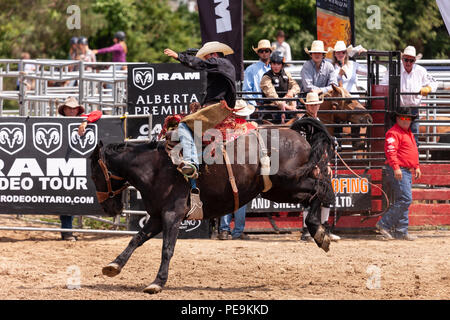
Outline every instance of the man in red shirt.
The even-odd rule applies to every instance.
[[[408,228],[409,220],[408,215],[409,211],[409,207],[412,201],[412,174],[419,180],[421,173],[419,166],[419,154],[416,142],[413,134],[411,130],[411,123],[418,116],[412,114],[410,108],[401,107],[395,112],[396,120],[396,124],[386,133],[385,140],[385,150],[387,169],[386,167],[387,178],[390,185],[394,192],[394,198],[391,205],[381,219],[377,222],[376,227],[386,240],[390,240],[394,239],[389,230],[394,229],[396,238],[407,240],[415,240],[415,237],[408,234]]]

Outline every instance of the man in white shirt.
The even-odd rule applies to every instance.
[[[400,106],[409,107],[420,106],[422,98],[432,92],[436,91],[437,87],[437,83],[424,67],[423,67],[414,63],[422,57],[422,54],[416,55],[416,49],[412,46],[407,46],[401,56],[402,63],[401,68],[400,92],[412,92],[420,94],[404,95],[400,95]],[[419,133],[419,125],[417,121],[414,121],[411,125],[411,129],[414,134]],[[389,84],[389,74],[386,73],[381,83],[382,84]],[[417,116],[419,109],[417,108],[412,108],[412,114]],[[416,142],[418,145],[418,139],[416,135]]]
[[[272,47],[273,45],[275,47],[275,51],[278,51],[282,53],[285,58],[285,62],[290,62],[292,59],[291,50],[290,45],[286,42],[285,41],[285,35],[283,31],[279,30],[277,34],[276,39],[277,41],[272,43]]]

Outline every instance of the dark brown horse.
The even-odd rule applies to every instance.
[[[320,113],[319,117],[323,123],[328,124],[338,123],[345,124],[366,124],[368,125],[373,123],[373,119],[370,113],[362,112],[368,110],[357,100],[325,100],[321,105],[320,110],[331,110],[329,111],[338,110],[355,111],[357,112],[341,113]],[[352,97],[348,91],[344,87],[332,85],[333,89],[332,91],[325,94],[324,97],[329,98],[337,97],[338,98],[350,98]],[[358,138],[365,128],[361,127],[350,127],[350,136],[353,138]],[[364,147],[364,142],[360,141],[353,141],[352,144],[355,149],[360,149]],[[335,127],[328,127],[329,132],[331,135],[335,135]],[[349,129],[344,127],[343,132],[348,134]]]
[[[115,260],[103,268],[103,273],[111,277],[119,274],[136,248],[162,231],[163,235],[162,257],[159,271],[155,279],[143,292],[156,293],[161,291],[167,280],[170,260],[173,254],[180,224],[185,218],[190,206],[189,199],[190,186],[176,169],[165,150],[163,142],[154,142],[146,145],[114,144],[104,147],[99,143],[91,156],[92,178],[96,186],[99,201],[107,214],[114,215],[121,213],[123,207],[121,194],[127,183],[131,184],[141,193],[145,207],[150,217],[141,230],[133,237],[128,246]],[[233,170],[239,192],[239,207],[249,202],[259,194],[266,199],[278,202],[300,203],[311,208],[306,223],[318,246],[328,252],[330,241],[327,228],[320,224],[320,203],[334,201],[334,192],[326,187],[331,185],[326,175],[321,179],[313,178],[312,173],[317,163],[322,172],[326,172],[327,159],[323,158],[324,153],[332,154],[332,141],[321,124],[323,137],[317,139],[318,143],[311,146],[297,130],[306,123],[299,120],[292,128],[268,129],[266,144],[274,165],[278,157],[279,168],[275,167],[270,179],[273,185],[271,189],[264,193],[264,181],[260,174],[261,164],[251,164],[249,156],[251,134],[239,137],[234,145]],[[224,215],[234,210],[234,199],[225,164],[206,164],[201,166],[197,185],[200,189],[203,204],[204,220]],[[240,142],[245,142],[245,164],[236,164]]]

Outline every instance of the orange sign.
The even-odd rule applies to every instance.
[[[317,39],[323,41],[326,49],[329,47],[334,47],[335,43],[340,40],[344,41],[347,45],[347,46],[351,44],[352,40],[352,33],[351,22],[349,17],[343,16],[327,10],[321,8],[317,8]],[[331,52],[326,56],[331,58]]]

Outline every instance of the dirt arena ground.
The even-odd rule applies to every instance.
[[[159,267],[162,240],[153,238],[136,251],[120,274],[112,279],[101,274],[101,269],[124,249],[131,237],[125,236],[105,236],[81,234],[78,242],[59,241],[59,234],[0,230],[0,299],[95,299],[198,300],[299,299],[450,299],[450,231],[438,230],[412,232],[420,238],[413,242],[399,240],[386,242],[377,240],[375,235],[345,236],[338,243],[333,243],[329,252],[325,253],[314,244],[298,241],[299,233],[280,235],[252,234],[250,240],[179,240],[171,264],[169,279],[164,290],[158,295],[149,295],[141,292],[154,278]],[[0,226],[36,226],[10,216],[0,216]]]

